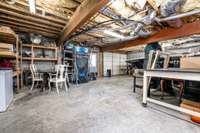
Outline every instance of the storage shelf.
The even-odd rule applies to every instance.
[[[19,49],[19,44],[18,35],[17,35],[14,33],[10,32],[0,29],[0,42],[2,46],[1,48],[6,49],[10,49],[9,43],[11,45],[15,45],[16,51],[16,53],[13,52],[8,50],[4,51],[0,51],[0,57],[7,58],[11,58],[16,60],[15,67],[16,70],[19,70],[20,69],[19,62],[19,55],[18,57]],[[22,73],[19,71],[14,71],[12,76],[14,77],[18,77],[16,78],[16,82],[17,86],[16,91],[19,92],[20,86],[19,87],[20,82],[19,79],[19,75]]]
[[[55,50],[58,48],[56,47],[49,47],[38,45],[26,44],[21,45],[24,47],[30,47],[31,49],[31,47],[40,49],[44,49]]]

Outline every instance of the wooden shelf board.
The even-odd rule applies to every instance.
[[[22,60],[30,60],[34,59],[32,60],[43,61],[57,61],[57,58],[38,58],[26,57],[22,57]]]
[[[69,50],[64,50],[64,52],[69,53],[71,53],[72,55],[73,51]]]
[[[49,47],[37,45],[28,44],[24,44],[21,46],[26,47],[30,47],[31,49],[31,47],[40,49],[44,49],[55,50],[58,48],[56,47]]]
[[[70,60],[74,60],[71,58],[64,58],[65,61]]]
[[[57,61],[57,59],[55,58],[32,58],[35,60],[48,61]]]
[[[12,52],[4,52],[0,51],[0,57],[14,58],[16,58],[16,54]]]

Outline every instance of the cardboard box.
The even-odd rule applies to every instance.
[[[180,68],[185,69],[200,69],[200,57],[182,57],[180,60]]]

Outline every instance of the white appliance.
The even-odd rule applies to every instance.
[[[12,70],[0,70],[0,112],[2,112],[6,111],[13,98],[13,80],[12,76],[13,72]]]

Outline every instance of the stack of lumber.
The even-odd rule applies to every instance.
[[[188,100],[183,100],[183,101],[180,106],[182,107],[193,111],[200,112],[200,102],[196,102]],[[200,117],[192,116],[191,115],[191,120],[200,124]]]
[[[15,34],[15,33],[10,27],[4,26],[0,26],[0,31],[3,32],[10,34]]]
[[[4,43],[0,43],[0,52],[13,52],[13,44]]]

